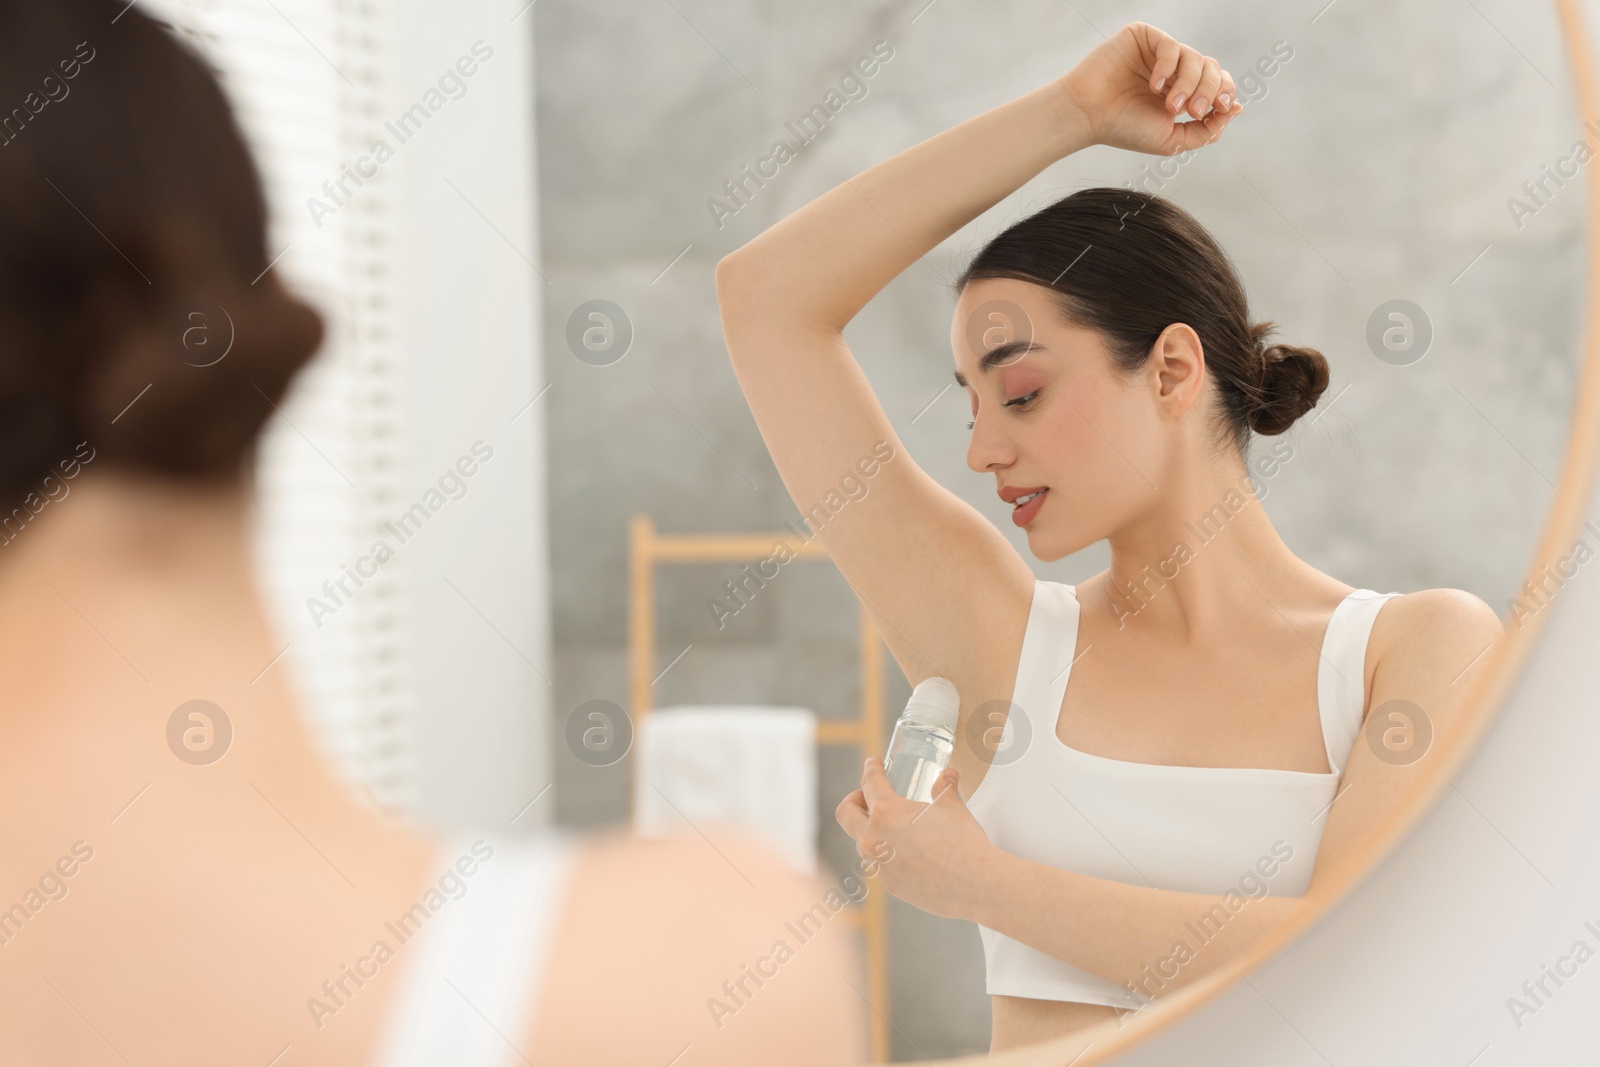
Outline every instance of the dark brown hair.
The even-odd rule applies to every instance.
[[[278,284],[265,247],[266,210],[261,182],[219,84],[206,64],[170,30],[121,0],[0,1],[0,304],[0,517],[5,515],[86,440],[100,465],[124,466],[192,478],[236,478],[274,405],[321,341],[321,319]]]
[[[1251,323],[1246,296],[1231,261],[1199,222],[1172,201],[1131,188],[1093,187],[1073,193],[1014,224],[990,241],[954,283],[957,294],[972,281],[990,278],[1018,279],[1050,288],[1066,320],[1101,333],[1118,368],[1130,374],[1145,364],[1160,333],[1176,321],[1189,325],[1201,339],[1207,368],[1216,382],[1222,415],[1217,444],[1232,444],[1243,458],[1252,432],[1279,435],[1315,405],[1329,384],[1328,364],[1316,349],[1264,343],[1275,323]]]

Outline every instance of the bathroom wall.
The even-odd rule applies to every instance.
[[[418,814],[446,829],[536,830],[555,814],[530,802],[551,780],[549,745],[542,729],[551,698],[545,498],[546,399],[530,404],[545,386],[539,316],[547,288],[539,274],[530,17],[493,0],[459,0],[448,5],[406,0],[397,7],[398,64],[390,123],[421,101],[432,114],[395,149],[400,198],[397,289],[408,392],[403,507],[424,500],[434,513],[405,549],[410,610],[405,644],[413,694]]]
[[[1144,187],[1177,200],[1211,229],[1239,267],[1257,319],[1279,322],[1278,340],[1321,349],[1334,375],[1322,408],[1284,436],[1294,457],[1262,485],[1267,511],[1298,555],[1348,583],[1382,590],[1461,586],[1507,614],[1555,487],[1575,375],[1588,203],[1576,181],[1532,201],[1523,188],[1584,139],[1552,8],[1512,3],[1289,6],[1269,3],[943,2],[673,3],[536,4],[534,22],[544,321],[554,697],[549,724],[560,823],[595,827],[625,818],[626,764],[592,768],[565,748],[565,715],[591,698],[626,704],[627,520],[643,512],[669,533],[774,531],[797,517],[741,396],[722,344],[711,273],[718,259],[808,200],[885,157],[1059,75],[1124,21],[1140,17],[1215,56],[1236,75],[1266,68],[1224,140]],[[1077,582],[1107,564],[1104,544],[1049,564],[1033,560],[993,490],[993,479],[965,467],[967,400],[950,382],[948,280],[990,234],[1077,187],[1140,180],[1160,160],[1097,147],[1058,164],[903,273],[849,326],[846,337],[915,461],[997,523],[1042,578]],[[826,717],[854,712],[856,603],[826,563],[795,562],[720,628],[708,604],[738,567],[676,566],[660,571],[657,669],[688,648],[655,689],[658,703],[759,701],[810,706]],[[892,903],[894,1059],[958,1055],[988,1047],[988,1009],[977,930]],[[788,128],[882,40],[893,54],[817,136],[737,204],[723,186],[796,135]],[[1407,367],[1380,361],[1366,340],[1373,311],[1394,298],[1420,304],[1435,330],[1429,354]],[[635,332],[626,356],[601,367],[569,345],[569,320],[592,299],[618,304]],[[819,809],[824,855],[840,870],[855,857],[831,812],[858,777],[855,753],[823,752]],[[891,717],[910,689],[885,655]]]

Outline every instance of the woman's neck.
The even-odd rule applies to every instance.
[[[10,697],[0,718],[0,777],[21,790],[38,777],[53,797],[60,790],[63,802],[107,815],[143,784],[192,769],[172,747],[168,726],[178,707],[196,699],[210,701],[228,717],[232,735],[227,752],[205,771],[212,779],[235,778],[309,793],[319,802],[341,810],[351,802],[322,766],[293,700],[288,657],[274,664],[283,647],[268,625],[255,585],[249,539],[250,488],[244,483],[194,483],[132,474],[105,466],[85,468],[22,525],[13,522],[0,549],[0,676],[6,677]]]
[[[321,763],[291,696],[288,656],[267,670],[282,646],[264,618],[253,584],[248,487],[187,485],[115,472],[99,458],[0,549],[0,676],[7,680],[0,721],[0,882],[14,895],[69,853],[84,864],[53,911],[30,920],[11,985],[4,1025],[26,1029],[26,995],[49,979],[68,989],[141,986],[149,1003],[206,985],[210,1033],[249,1027],[261,1018],[306,1021],[301,999],[407,909],[439,878],[434,843],[361,803]],[[356,1062],[374,1041],[398,974],[392,969],[347,1005],[309,1053],[317,1062]],[[110,1025],[119,1038],[151,1046],[164,1022],[127,1013]],[[260,989],[252,1017],[237,993]],[[191,717],[196,700],[207,701],[203,720]]]
[[[1165,472],[1155,506],[1110,537],[1111,565],[1099,579],[1112,614],[1125,626],[1135,624],[1169,633],[1180,641],[1242,617],[1253,617],[1270,605],[1288,604],[1310,591],[1317,598],[1332,592],[1327,578],[1293,554],[1268,518],[1242,463],[1232,458],[1224,461],[1201,461]]]
[[[212,582],[226,579],[230,595],[241,592],[249,580],[247,535],[249,487],[241,481],[192,483],[101,468],[83,468],[74,480],[58,480],[58,494],[33,493],[25,522],[11,521],[0,545],[0,591],[15,592],[18,580],[43,572],[78,574],[84,582],[126,588],[164,584],[175,579]]]

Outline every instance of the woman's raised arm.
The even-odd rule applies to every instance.
[[[844,478],[867,485],[866,495],[829,517],[819,532],[832,560],[874,616],[908,680],[942,674],[976,702],[985,679],[976,672],[989,650],[1019,643],[1032,593],[1033,572],[992,524],[912,463],[842,337],[844,327],[875,294],[905,268],[1056,160],[1097,142],[1165,156],[1213,141],[1239,106],[1231,102],[1211,111],[1212,98],[1233,92],[1232,80],[1211,60],[1145,23],[1126,25],[1061,78],[958,125],[854,176],[779,222],[718,263],[716,282],[725,338],[735,372],[785,486],[804,515],[840,494]],[[1177,123],[1183,108],[1202,121]]]

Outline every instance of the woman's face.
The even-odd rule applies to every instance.
[[[957,382],[967,390],[973,418],[967,460],[973,470],[995,476],[997,493],[1045,488],[1044,495],[1011,515],[1027,532],[1030,549],[1040,560],[1055,560],[1106,537],[1153,504],[1175,437],[1174,422],[1161,416],[1159,369],[1154,359],[1132,377],[1116,373],[1099,333],[1066,323],[1046,287],[1013,279],[982,279],[968,285],[957,301],[951,335]]]

